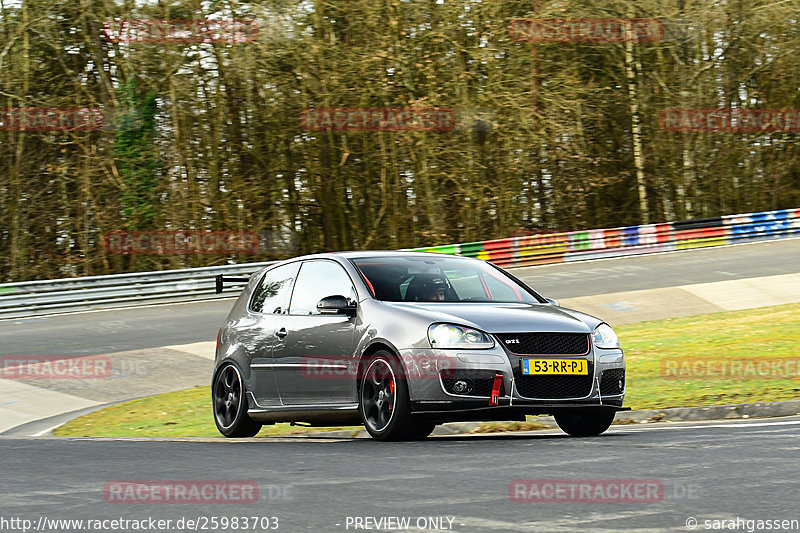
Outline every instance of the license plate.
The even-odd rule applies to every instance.
[[[588,362],[584,359],[522,359],[522,373],[525,375],[588,375]]]

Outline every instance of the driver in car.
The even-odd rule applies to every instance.
[[[425,285],[423,295],[423,300],[428,301],[445,301],[445,292],[448,285],[443,280],[436,278]]]

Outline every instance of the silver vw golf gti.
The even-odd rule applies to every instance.
[[[524,420],[528,414],[552,414],[561,428],[572,436],[593,436],[605,432],[622,406],[625,390],[625,359],[615,332],[603,321],[578,311],[562,308],[496,265],[472,258],[417,252],[348,252],[305,256],[278,263],[252,275],[218,335],[212,384],[213,414],[218,430],[227,437],[253,437],[263,425],[284,422],[320,426],[363,423],[369,433],[378,440],[420,439],[429,435],[438,424],[453,421]],[[217,289],[231,278],[217,278]]]

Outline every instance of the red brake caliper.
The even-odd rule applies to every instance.
[[[499,397],[500,389],[502,385],[503,381],[503,375],[498,373],[499,374],[495,374],[492,389],[490,401],[490,406],[495,406],[499,405]]]
[[[393,397],[394,391],[394,380],[390,381],[390,393]],[[393,404],[389,403],[388,410],[392,410],[392,405]]]

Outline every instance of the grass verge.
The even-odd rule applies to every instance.
[[[627,358],[627,386],[626,405],[636,409],[696,406],[796,399],[800,392],[800,381],[795,377],[746,375],[735,377],[686,376],[665,378],[663,367],[667,363],[680,365],[684,360],[697,359],[767,361],[792,358],[797,371],[797,345],[800,335],[800,304],[788,305],[670,319],[625,325],[616,328]],[[209,386],[159,395],[116,405],[78,418],[55,430],[55,434],[61,436],[220,436],[212,420]],[[260,436],[293,434],[346,428],[313,428],[277,424],[262,428]],[[528,422],[481,424],[477,432],[534,429],[537,424],[532,420]]]
[[[55,430],[54,434],[58,436],[137,437],[157,436],[162,437],[221,437],[213,421],[212,414],[210,386],[203,386],[174,392],[161,394],[108,407],[73,420]],[[288,424],[265,425],[258,435],[285,435],[350,428],[312,428],[300,426],[292,426]]]
[[[687,406],[698,406],[797,399],[800,395],[800,381],[797,376],[799,357],[797,345],[800,340],[800,304],[787,305],[669,319],[621,326],[617,328],[627,359],[627,383],[626,404],[634,409],[648,409]],[[724,364],[723,368],[731,368],[741,363],[742,371],[736,376],[693,375],[683,371],[690,369],[691,360],[714,360]],[[748,371],[758,369],[757,362],[769,363],[770,370],[763,376]],[[664,365],[681,369],[679,377],[665,377]],[[792,361],[781,371],[775,371],[771,362],[784,359]]]

